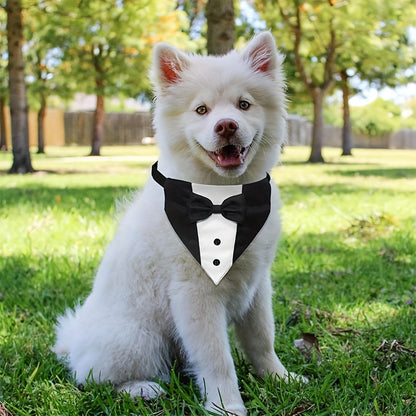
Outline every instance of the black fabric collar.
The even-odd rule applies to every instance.
[[[153,178],[157,183],[163,187],[165,186],[166,179],[167,180],[172,181],[176,181],[184,183],[191,183],[181,180],[166,178],[158,169],[158,162],[155,162],[152,166],[151,173]],[[242,186],[252,186],[257,184],[261,184],[264,181],[270,182],[270,175],[266,172],[266,177],[259,181],[244,185]],[[217,186],[215,185],[209,185],[212,186]]]
[[[192,183],[176,179],[166,178],[157,168],[157,161],[152,167],[152,176],[155,181],[164,188],[165,201],[164,208],[168,218],[176,233],[196,260],[201,264],[201,258],[199,246],[199,239],[196,224],[189,220],[188,215],[189,208],[192,204],[192,200],[198,200],[198,197],[210,200],[193,192],[192,189]],[[244,201],[244,218],[238,223],[233,256],[233,262],[235,262],[250,244],[262,228],[269,215],[271,206],[271,194],[270,177],[268,173],[265,178],[259,181],[242,185],[242,194]],[[229,199],[238,197],[241,201],[241,196],[227,198]]]

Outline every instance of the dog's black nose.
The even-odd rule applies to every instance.
[[[239,127],[237,122],[231,119],[220,119],[216,124],[214,129],[215,131],[218,135],[227,139],[231,138],[236,132]]]

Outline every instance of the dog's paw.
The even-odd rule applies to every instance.
[[[218,404],[214,402],[209,403],[211,404],[206,403],[206,409],[211,413],[216,415],[227,416],[245,416],[247,415],[247,411],[244,405],[239,403],[235,404],[226,405],[224,404]]]
[[[293,372],[289,372],[284,378],[284,381],[287,383],[293,383],[291,382],[300,383],[308,383],[309,381],[310,380],[306,377],[301,375],[299,375]]]
[[[149,381],[128,381],[116,387],[119,392],[124,392],[129,394],[132,398],[139,397],[148,400],[154,399],[160,396],[165,394],[165,392],[161,386],[158,383]]]

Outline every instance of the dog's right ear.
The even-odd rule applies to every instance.
[[[181,78],[181,73],[190,65],[190,61],[187,55],[182,52],[171,45],[166,43],[160,43],[155,46],[153,54],[152,79],[154,85],[162,90],[173,84],[177,83]]]

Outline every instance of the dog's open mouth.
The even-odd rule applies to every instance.
[[[224,168],[231,168],[239,166],[243,164],[250,147],[245,147],[233,145],[227,145],[213,152],[211,151],[207,152],[210,157],[215,161],[217,166]]]

